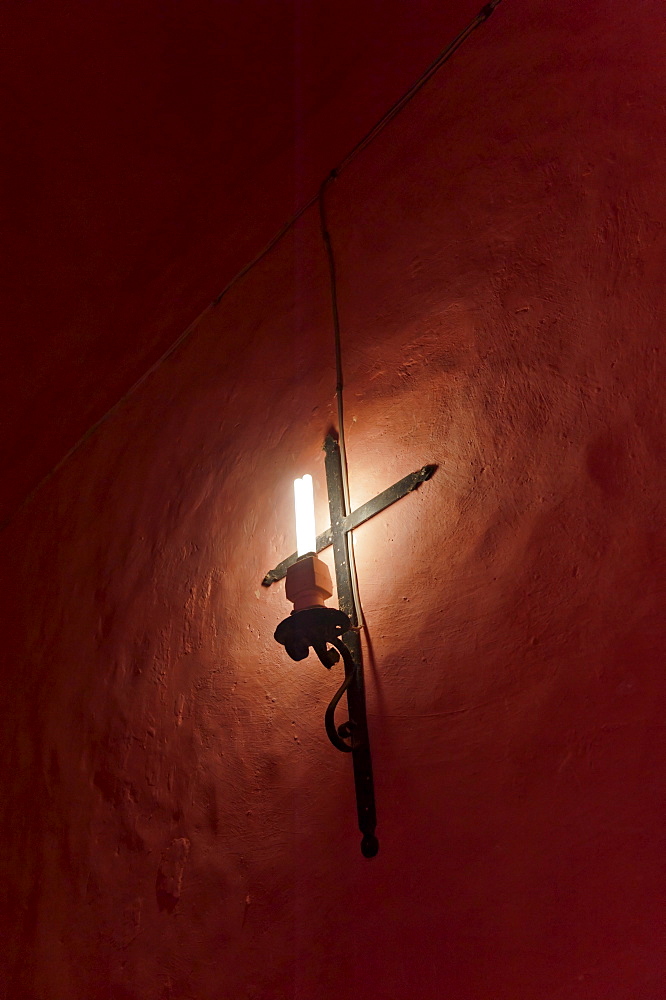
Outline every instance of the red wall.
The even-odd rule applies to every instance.
[[[372,862],[359,856],[350,765],[324,738],[322,713],[337,682],[317,662],[292,663],[271,636],[287,607],[282,587],[261,588],[263,574],[293,548],[290,479],[308,469],[315,477],[320,530],[326,525],[322,440],[334,416],[334,364],[326,268],[315,209],[207,316],[192,336],[44,486],[1,535],[5,587],[2,817],[4,994],[14,1000],[333,1000],[340,997],[400,1000],[659,1000],[663,999],[665,758],[663,624],[664,536],[658,510],[664,455],[661,363],[666,212],[663,71],[666,47],[661,3],[507,2],[329,190],[329,213],[339,272],[352,499],[355,506],[427,461],[441,466],[433,480],[356,532],[360,589],[372,650],[367,681],[381,851]]]
[[[0,527],[75,441],[114,404],[319,186],[323,178],[477,12],[479,1],[393,0],[236,0],[93,0],[4,0],[0,14],[1,159],[7,194],[3,208],[3,241],[10,251],[3,266],[3,323],[8,332],[0,373],[0,443],[4,473],[0,485]]]

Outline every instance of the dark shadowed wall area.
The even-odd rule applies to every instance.
[[[294,548],[290,480],[308,470],[314,475],[319,531],[327,526],[322,440],[335,417],[335,373],[327,270],[316,207],[202,319],[190,336],[15,515],[0,537],[3,568],[2,798],[2,998],[30,1000],[664,1000],[666,745],[663,611],[664,533],[659,512],[664,466],[663,291],[666,262],[666,36],[661,2],[507,1],[327,191],[330,226],[338,265],[352,503],[356,506],[427,461],[440,465],[432,481],[356,531],[356,559],[366,624],[368,707],[376,782],[380,854],[370,862],[359,856],[350,763],[325,740],[322,713],[338,681],[313,660],[293,664],[271,636],[288,609],[282,584],[261,588],[263,574]],[[477,10],[461,4],[435,51]],[[45,435],[57,413],[40,410]],[[117,365],[103,391],[123,381]]]

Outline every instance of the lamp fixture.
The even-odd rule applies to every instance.
[[[354,600],[349,534],[357,527],[431,478],[438,466],[427,465],[407,476],[352,512],[347,511],[343,487],[341,452],[336,436],[329,434],[324,443],[327,488],[331,527],[321,535],[315,536],[314,508],[311,476],[307,475],[294,482],[297,531],[297,551],[284,560],[264,577],[262,585],[267,587],[286,576],[286,597],[295,605],[291,614],[278,625],[274,636],[294,661],[306,659],[311,647],[325,668],[330,669],[342,658],[345,678],[325,711],[325,729],[330,741],[336,749],[352,755],[359,828],[362,834],[361,851],[366,858],[375,857],[380,846],[375,834],[376,818],[372,766],[367,725],[362,655],[357,607]],[[332,583],[328,567],[316,554],[332,544],[333,548],[339,609],[326,607],[325,601],[332,595]],[[349,719],[338,726],[335,721],[335,710],[346,692]]]
[[[366,858],[375,857],[380,846],[375,835],[376,819],[372,768],[366,714],[360,627],[360,610],[356,595],[350,534],[358,526],[431,478],[438,466],[430,464],[405,477],[354,511],[349,510],[344,440],[343,391],[344,387],[335,259],[326,217],[325,194],[328,186],[339,174],[383,129],[460,46],[493,12],[501,0],[489,0],[477,15],[442,52],[411,88],[389,110],[322,183],[318,195],[300,210],[258,257],[257,262],[316,200],[319,204],[321,234],[328,259],[335,347],[337,412],[340,438],[329,432],[324,443],[330,529],[315,537],[311,476],[295,481],[298,550],[264,576],[262,585],[267,587],[286,576],[286,595],[294,604],[293,612],[276,629],[275,638],[295,661],[307,658],[310,646],[328,670],[342,658],[346,677],[325,712],[325,728],[330,741],[338,750],[351,753],[353,766],[359,827],[362,833],[361,852]],[[339,610],[327,608],[325,602],[333,592],[328,566],[317,558],[317,553],[329,545],[333,547]],[[349,720],[337,727],[334,716],[337,705],[346,692]]]

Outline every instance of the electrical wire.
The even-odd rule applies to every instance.
[[[330,173],[316,193],[292,215],[256,255],[236,273],[211,302],[162,354],[98,420],[94,422],[66,453],[35,485],[12,513],[0,523],[0,531],[4,530],[24,507],[28,505],[40,490],[87,441],[193,333],[207,314],[215,308],[226,294],[260,262],[293,227],[303,214],[318,202],[323,213],[323,192],[327,185],[345,169],[383,130],[476,29],[489,18],[501,0],[490,0],[446,48],[442,51],[417,80],[391,107]],[[347,471],[344,442],[342,366],[336,296],[334,307],[336,332],[336,391],[345,501],[348,507]],[[335,279],[334,263],[329,259],[333,283]],[[322,229],[325,230],[325,215],[322,215]],[[355,582],[355,572],[351,577]]]
[[[391,107],[369,131],[349,152],[332,173],[336,175],[342,172],[373,140],[397,115],[439,69],[455,52],[472,33],[478,27],[488,19],[502,0],[490,0],[469,23],[435,59],[417,80]]]
[[[334,253],[327,220],[325,202],[325,194],[328,184],[337,176],[333,172],[321,185],[319,193],[319,209],[321,233],[325,248],[329,269],[330,291],[334,336],[336,375],[336,388],[335,392],[337,404],[338,432],[338,441],[341,463],[341,475],[345,516],[351,512],[346,451],[343,392],[344,386],[341,345],[341,336],[338,305],[336,268]],[[348,533],[347,538],[347,556],[349,565],[353,607],[352,624],[356,627],[363,627],[364,619],[358,589],[358,581],[355,563],[353,533]]]
[[[424,85],[453,54],[473,31],[490,16],[501,0],[492,0],[479,13],[437,57],[409,90],[401,96],[373,127],[353,148],[335,169],[331,171],[320,187],[318,196],[321,234],[328,262],[335,352],[337,417],[338,421],[338,443],[340,452],[344,508],[344,514],[348,515],[351,511],[348,477],[343,398],[344,386],[335,258],[326,213],[325,195],[328,186],[373,140],[389,124]],[[359,593],[355,558],[353,533],[348,534],[347,556],[349,563],[353,610],[352,623],[359,628],[363,628],[365,624]]]

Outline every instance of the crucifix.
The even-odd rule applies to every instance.
[[[330,432],[324,443],[330,529],[314,538],[314,510],[312,506],[310,540],[280,563],[263,578],[262,585],[267,587],[286,576],[287,597],[295,603],[291,615],[277,626],[275,636],[293,660],[305,659],[312,648],[324,666],[329,669],[342,658],[346,676],[325,712],[325,728],[330,741],[339,751],[351,753],[355,785],[359,829],[362,833],[361,852],[367,859],[376,856],[379,844],[375,835],[376,819],[372,766],[367,725],[362,655],[357,607],[354,597],[352,569],[350,563],[350,533],[370,518],[417,488],[435,473],[437,465],[427,465],[405,477],[352,512],[346,509],[340,448],[337,440]],[[330,574],[325,564],[315,554],[332,545],[333,549],[339,609],[327,608],[324,602],[331,594]],[[349,721],[337,726],[334,716],[337,705],[346,692]]]

